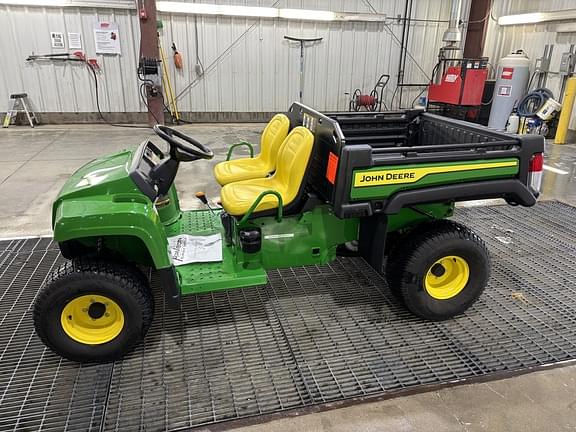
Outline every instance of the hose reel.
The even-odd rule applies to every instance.
[[[359,111],[363,107],[368,111],[381,111],[383,106],[385,110],[389,110],[383,100],[383,92],[390,78],[388,74],[381,75],[376,84],[369,94],[362,94],[362,91],[358,88],[355,89],[349,102],[349,111]]]

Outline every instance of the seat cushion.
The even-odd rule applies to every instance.
[[[271,177],[240,181],[227,184],[221,189],[221,201],[224,208],[228,213],[234,216],[244,215],[262,192],[271,190],[279,193],[282,198],[283,205],[287,206],[298,198],[314,142],[314,135],[306,128],[299,126],[294,128],[286,138],[279,151],[277,169]],[[278,200],[273,194],[265,196],[254,210],[256,212],[278,208]]]
[[[285,114],[276,114],[268,123],[261,136],[260,153],[253,158],[244,158],[223,162],[216,165],[214,169],[214,175],[219,184],[223,186],[229,183],[256,178],[262,178],[266,177],[275,170],[277,154],[279,149],[287,135],[290,125],[290,120]]]
[[[260,194],[265,191],[273,190],[279,193],[282,197],[284,205],[289,204],[286,200],[286,195],[283,187],[272,178],[255,179],[231,183],[226,185],[222,188],[220,197],[223,206],[226,212],[234,216],[241,216],[245,214]],[[266,195],[262,200],[254,211],[256,212],[278,208],[278,201],[275,195]]]
[[[214,175],[217,181],[221,186],[230,183],[255,178],[265,178],[269,173],[266,165],[260,158],[245,158],[241,159],[221,162],[214,166]]]

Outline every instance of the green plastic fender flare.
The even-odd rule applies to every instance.
[[[168,252],[168,245],[164,230],[153,204],[140,195],[132,194],[124,195],[106,195],[68,200],[63,200],[56,204],[53,223],[54,240],[58,242],[91,237],[101,237],[108,236],[136,238],[144,244],[148,251],[156,269],[169,268],[172,264]]]

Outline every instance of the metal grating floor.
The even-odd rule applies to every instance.
[[[33,333],[30,308],[37,289],[49,271],[63,260],[49,239],[0,241],[0,430],[173,430],[345,399],[416,389],[423,384],[439,384],[498,373],[505,373],[576,358],[576,251],[576,208],[555,202],[545,202],[531,209],[504,206],[458,209],[456,217],[476,230],[487,242],[493,258],[493,274],[484,295],[466,315],[439,324],[416,319],[395,301],[382,279],[361,259],[343,257],[330,265],[272,271],[267,286],[185,297],[180,313],[161,310],[161,296],[157,300],[157,315],[144,344],[120,363],[105,365],[81,365],[62,360],[45,349]]]

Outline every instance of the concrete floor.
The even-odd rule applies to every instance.
[[[358,405],[296,417],[285,418],[267,423],[231,429],[235,432],[361,432],[443,432],[462,431],[517,432],[576,431],[576,367],[566,367],[482,384],[471,384],[382,401]]]
[[[297,416],[289,416],[266,423],[228,429],[238,432],[283,431],[347,432],[355,431],[576,431],[576,365],[487,383],[465,385],[382,401],[360,404],[343,408]],[[154,136],[150,130],[105,126],[84,125],[63,127],[42,126],[35,129],[16,127],[0,130],[0,198],[5,204],[0,217],[0,237],[8,237],[50,234],[50,210],[52,201],[65,181],[76,169],[96,157],[127,148],[134,148],[143,140]],[[197,208],[201,205],[194,196],[195,191],[203,190],[213,201],[217,199],[219,189],[212,179],[211,166],[224,159],[227,147],[243,139],[257,143],[262,125],[249,124],[191,125],[180,128],[213,149],[216,155],[213,161],[200,161],[182,164],[176,183],[183,208]],[[543,199],[557,199],[576,205],[576,145],[557,146],[548,144],[543,189]],[[239,149],[238,155],[247,155],[246,149]]]
[[[50,218],[51,205],[58,192],[69,176],[78,168],[95,158],[125,149],[136,148],[143,140],[152,138],[158,145],[163,142],[149,129],[86,125],[76,125],[67,127],[45,126],[36,128],[14,127],[0,130],[0,146],[3,150],[0,160],[0,199],[7,204],[0,217],[0,237],[28,235],[51,235]],[[203,205],[193,195],[198,191],[204,191],[211,200],[217,200],[220,186],[212,178],[212,166],[225,159],[228,146],[241,140],[258,142],[262,125],[248,124],[228,124],[215,126],[202,125],[186,126],[181,129],[212,149],[216,155],[213,160],[181,164],[176,182],[182,208],[196,208]],[[248,151],[244,146],[234,152],[239,156],[248,156]]]

